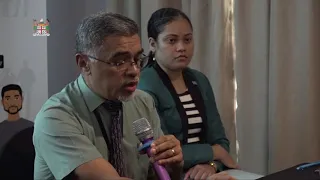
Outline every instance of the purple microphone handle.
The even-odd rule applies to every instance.
[[[154,170],[155,170],[157,175],[158,175],[159,180],[171,180],[171,179],[167,171],[164,166],[160,165],[156,162],[154,162],[153,165]],[[147,151],[148,157],[151,157],[151,150],[150,146],[146,149]],[[149,141],[153,141],[153,138],[150,138],[148,139],[142,142],[144,143],[142,144],[149,143],[151,142]]]

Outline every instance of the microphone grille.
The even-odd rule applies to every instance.
[[[149,122],[146,118],[140,118],[142,119],[135,120],[132,124],[133,130],[135,134],[139,139],[141,141],[142,141],[149,138],[153,136],[153,131],[151,126]]]

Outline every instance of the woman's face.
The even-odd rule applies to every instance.
[[[165,26],[163,31],[158,36],[157,42],[151,39],[149,39],[151,50],[155,53],[155,57],[158,63],[163,67],[169,70],[174,71],[181,70],[187,67],[190,62],[193,55],[194,47],[193,36],[193,32],[191,27],[189,23],[185,18],[179,18],[169,23]]]

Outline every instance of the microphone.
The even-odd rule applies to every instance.
[[[147,152],[148,157],[152,156],[151,155],[151,147],[150,147],[154,139],[153,138],[153,132],[152,128],[150,124],[146,118],[143,118],[136,120],[132,123],[133,127],[133,130],[135,134],[139,139],[142,144],[142,147],[139,148],[139,151],[143,151]],[[156,162],[154,162],[153,165],[154,170],[155,170],[157,175],[158,175],[159,180],[171,180],[169,175],[164,166],[160,165]]]

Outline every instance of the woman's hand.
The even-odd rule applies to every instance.
[[[216,169],[212,166],[207,164],[199,164],[189,169],[185,176],[184,180],[193,179],[206,179],[210,176],[216,173]]]
[[[218,145],[213,145],[214,158],[215,160],[219,160],[221,162],[226,166],[230,168],[236,169],[240,169],[239,165],[234,161],[230,155],[222,146]]]
[[[216,174],[215,174],[207,178],[207,180],[237,180],[225,172],[221,172]]]

